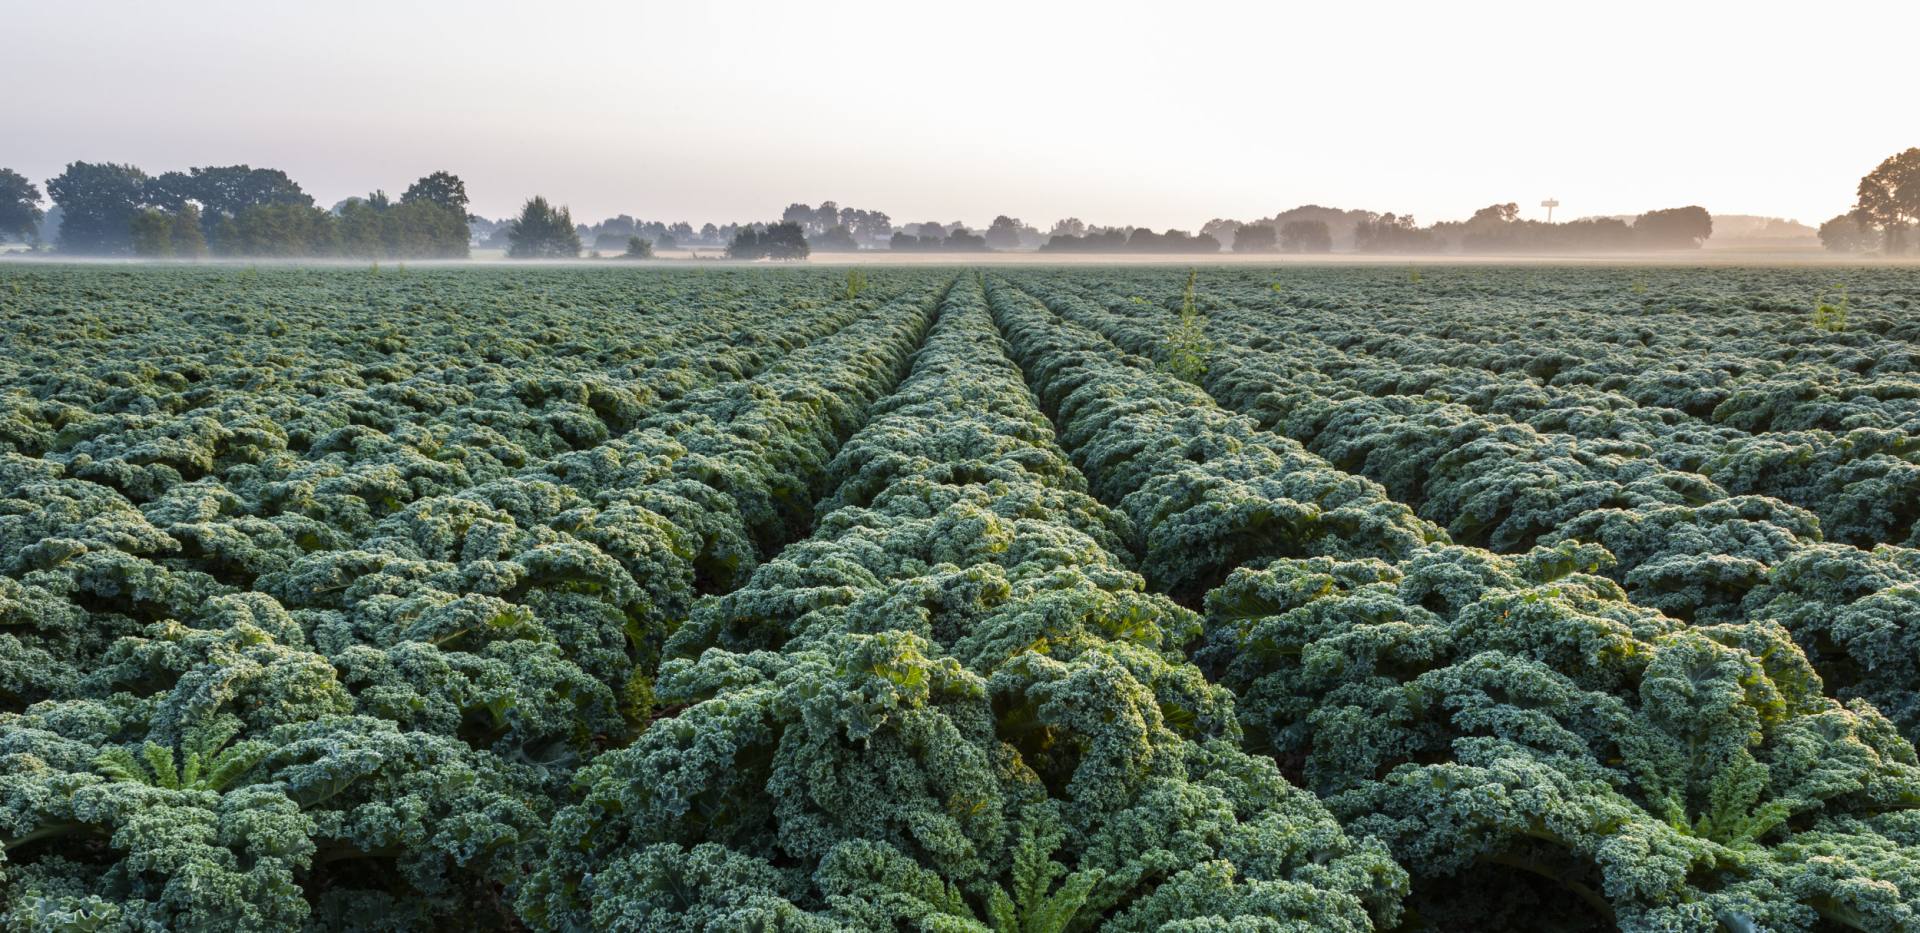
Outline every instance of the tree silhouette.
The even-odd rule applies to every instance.
[[[1332,250],[1332,238],[1329,226],[1324,220],[1290,220],[1281,225],[1279,232],[1280,246],[1284,251],[1294,253],[1326,253]]]
[[[785,221],[768,225],[764,230],[756,230],[750,226],[740,228],[726,250],[729,258],[744,260],[768,259],[785,260],[806,259],[810,251],[803,229],[798,221]]]
[[[1278,248],[1278,233],[1273,226],[1262,224],[1243,224],[1234,229],[1231,249],[1237,253],[1269,253],[1276,252]]]
[[[807,240],[811,249],[823,252],[852,252],[859,250],[859,245],[847,227],[840,225],[836,225]]]
[[[60,175],[47,181],[47,194],[64,210],[58,245],[62,252],[102,255],[125,255],[131,251],[130,225],[141,204],[148,176],[135,166],[123,164],[72,162]]]
[[[994,218],[984,236],[984,241],[988,247],[1000,250],[1009,250],[1018,249],[1020,245],[1022,222],[1007,215],[999,215]]]
[[[1831,252],[1844,253],[1859,253],[1872,251],[1880,245],[1879,232],[1870,221],[1856,211],[1834,217],[1818,227],[1818,235],[1824,248]]]
[[[1638,216],[1633,223],[1634,238],[1640,246],[1663,249],[1700,247],[1712,235],[1712,222],[1710,214],[1701,206],[1684,207],[1651,211]]]
[[[0,169],[0,237],[11,236],[24,240],[35,239],[44,213],[40,207],[41,193],[38,187],[24,176],[10,169]]]
[[[519,217],[513,221],[508,234],[510,243],[508,255],[514,258],[577,258],[581,248],[581,241],[569,211],[566,207],[554,208],[544,197],[536,195],[527,201]]]
[[[400,203],[407,204],[424,201],[441,205],[458,211],[464,220],[468,214],[469,200],[463,180],[450,172],[436,171],[418,180],[403,193]]]
[[[1859,181],[1855,213],[1880,228],[1886,253],[1890,256],[1906,252],[1907,231],[1920,221],[1920,148],[1910,148],[1885,160]]]

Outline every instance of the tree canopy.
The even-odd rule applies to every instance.
[[[436,171],[418,180],[406,189],[400,198],[403,205],[422,201],[443,206],[457,211],[464,220],[468,215],[469,200],[463,180],[448,171]]]
[[[807,242],[811,250],[825,252],[851,252],[859,250],[859,245],[847,227],[838,225],[829,228],[816,236],[808,237]]]
[[[1906,232],[1920,222],[1920,148],[1910,148],[1886,159],[1860,180],[1857,191],[1856,217],[1880,228],[1887,253],[1896,254],[1906,251]]]
[[[1677,208],[1651,211],[1638,216],[1633,223],[1634,237],[1639,246],[1660,249],[1700,247],[1712,235],[1712,218],[1704,208],[1697,205]]]
[[[1092,229],[1080,236],[1057,234],[1050,237],[1039,249],[1044,252],[1108,253],[1129,252],[1213,254],[1220,251],[1221,244],[1213,235],[1203,233],[1196,235],[1170,228],[1164,235],[1143,227],[1129,230],[1125,228]]]
[[[68,164],[62,174],[47,181],[47,193],[64,211],[57,247],[64,252],[92,255],[125,255],[131,252],[130,224],[141,204],[149,177],[137,167],[125,164],[75,162]]]
[[[235,216],[247,208],[264,205],[280,205],[313,206],[313,199],[282,170],[241,165],[194,167],[185,172],[169,171],[153,178],[146,185],[141,196],[147,205],[167,210],[176,210],[190,202],[198,203],[207,223],[217,223],[220,219]]]
[[[1282,250],[1292,253],[1324,253],[1332,251],[1332,235],[1327,221],[1298,219],[1287,221],[1279,227],[1279,243]]]
[[[1244,224],[1234,228],[1231,249],[1237,253],[1271,253],[1277,251],[1277,232],[1274,227],[1264,224]]]
[[[0,168],[0,237],[13,236],[23,240],[35,239],[44,211],[39,207],[41,193],[38,187],[24,176],[10,169]]]
[[[130,227],[133,254],[145,258],[165,258],[202,259],[210,252],[201,227],[199,210],[190,202],[177,211],[165,211],[155,208],[145,208],[134,215]]]
[[[346,256],[369,258],[466,258],[469,243],[464,186],[456,176],[440,171],[419,180],[397,204],[381,192],[341,202],[333,211],[324,210],[282,170],[241,165],[196,167],[150,177],[132,165],[73,163],[47,186],[63,216],[58,246],[63,252],[98,255],[136,255],[146,258],[196,258],[209,254],[287,258]]]
[[[1437,241],[1430,230],[1419,227],[1413,216],[1388,213],[1361,220],[1355,227],[1355,250],[1359,252],[1383,252],[1406,253],[1431,252],[1437,250]]]
[[[404,196],[397,205],[383,198],[352,199],[342,206],[338,219],[340,250],[342,254],[362,258],[415,258],[456,259],[469,256],[469,232],[464,210],[433,198]]]
[[[542,196],[536,195],[527,201],[520,215],[513,222],[508,233],[510,244],[507,254],[513,258],[576,258],[581,250],[581,241],[568,208],[564,207],[555,208]]]
[[[1872,251],[1880,246],[1880,233],[1871,220],[1856,211],[1836,216],[1822,224],[1818,229],[1818,235],[1824,248],[1831,252],[1846,253],[1860,253]]]
[[[252,205],[219,224],[215,244],[218,251],[225,255],[283,258],[300,258],[332,255],[338,242],[334,216],[321,208],[293,203]]]
[[[768,259],[783,260],[805,259],[810,253],[810,247],[800,224],[791,220],[765,226],[765,230],[757,230],[750,226],[741,228],[727,248],[728,258],[746,260]]]
[[[1020,248],[1021,243],[1021,231],[1024,225],[1019,220],[1003,214],[995,217],[984,235],[986,245],[994,249],[1009,250]]]
[[[814,239],[836,227],[844,227],[849,237],[858,244],[877,246],[887,240],[894,231],[890,218],[885,212],[840,206],[834,201],[823,201],[817,208],[796,201],[782,211],[781,221],[797,224],[805,237]],[[675,232],[676,237],[690,238],[691,228],[683,233]]]

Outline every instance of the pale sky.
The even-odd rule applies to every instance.
[[[132,162],[152,173],[193,165],[247,163],[284,169],[323,205],[379,187],[395,194],[418,176],[443,167],[465,178],[477,212],[499,217],[540,192],[589,223],[616,213],[692,222],[769,219],[794,200],[885,210],[897,223],[962,220],[978,226],[1005,212],[1044,228],[1057,218],[1194,230],[1212,216],[1252,219],[1303,203],[1413,213],[1421,222],[1462,218],[1488,203],[1516,201],[1533,217],[1542,198],[1558,197],[1560,218],[1699,203],[1714,212],[1784,216],[1815,224],[1849,207],[1857,179],[1889,154],[1920,144],[1920,100],[1910,62],[1920,3],[1548,3],[1010,2],[757,2],[546,2],[0,0],[10,59],[0,105],[0,163],[43,183],[70,160]]]

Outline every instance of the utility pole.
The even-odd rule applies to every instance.
[[[1539,203],[1541,206],[1547,209],[1547,223],[1552,224],[1552,215],[1553,209],[1561,205],[1557,199],[1550,198]]]

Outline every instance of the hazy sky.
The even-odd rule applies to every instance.
[[[150,171],[239,162],[284,168],[324,205],[380,186],[393,193],[434,168],[462,174],[479,213],[501,216],[541,192],[589,222],[618,212],[664,221],[768,219],[793,200],[885,209],[898,223],[1017,216],[1044,228],[1057,218],[1193,229],[1212,216],[1251,218],[1308,202],[1453,220],[1493,201],[1518,201],[1530,217],[1543,197],[1559,197],[1561,218],[1699,203],[1718,213],[1766,213],[1816,223],[1848,207],[1857,178],[1891,153],[1920,144],[1910,38],[1920,30],[1920,3],[1488,3],[966,2],[544,2],[0,0],[0,19],[11,34],[7,86],[0,99],[0,163],[43,181],[72,159],[130,161]]]

